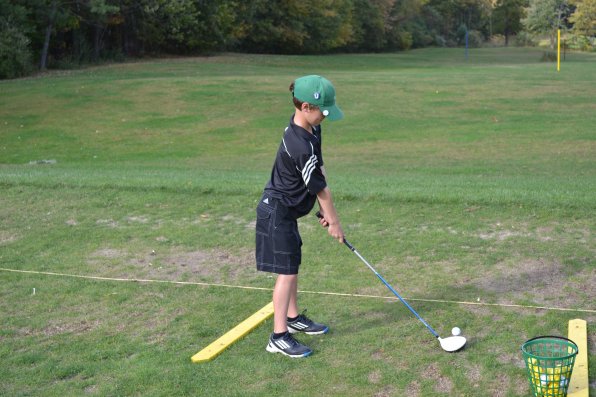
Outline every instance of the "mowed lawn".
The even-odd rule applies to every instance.
[[[596,394],[596,54],[568,53],[559,73],[554,63],[541,62],[542,49],[472,49],[466,61],[463,49],[425,49],[393,54],[307,56],[226,55],[124,63],[0,82],[0,395],[13,396],[421,396],[528,396],[531,392],[519,346],[538,335],[566,335],[569,319],[587,319],[591,391]],[[329,335],[298,337],[316,352],[305,360],[293,360],[264,351],[273,322],[267,321],[210,363],[192,364],[190,357],[270,301],[274,277],[254,270],[254,211],[292,110],[288,85],[299,75],[319,73],[334,81],[345,120],[323,124],[323,150],[329,181],[347,238],[444,338],[458,325],[469,342],[460,353],[445,353],[432,335],[346,247],[332,240],[311,215],[299,221],[304,245],[299,300],[310,316],[331,326]]]

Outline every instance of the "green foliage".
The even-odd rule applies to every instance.
[[[412,21],[405,24],[404,28],[405,32],[409,33],[411,37],[411,48],[420,48],[427,47],[431,45],[436,44],[432,33],[419,21]]]
[[[385,17],[389,11],[388,4],[381,1],[376,2],[365,0],[354,0],[354,6],[355,14],[354,29],[357,46],[357,48],[367,51],[381,51],[387,44]]]
[[[461,27],[464,26],[471,31],[479,31],[483,37],[489,36],[489,17],[492,10],[484,1],[468,0],[454,0],[450,1],[436,0],[429,0],[424,9],[431,8],[434,19],[434,24],[437,34],[441,36],[447,45],[462,45],[462,40]]]
[[[574,24],[573,31],[577,34],[588,36],[596,36],[596,0],[575,0],[571,2],[576,6],[575,10],[569,19]]]
[[[457,36],[456,34],[457,40],[459,45],[465,45],[466,37],[466,32],[467,34],[468,46],[472,48],[480,47],[485,40],[481,32],[474,30],[468,31],[465,25],[461,25],[457,31]]]
[[[568,48],[575,50],[584,51],[593,51],[596,47],[593,42],[587,37],[583,35],[570,35],[569,39],[565,42]]]
[[[240,47],[249,51],[271,53],[312,53],[316,54],[330,52],[347,46],[354,41],[354,34],[352,25],[353,11],[352,0],[298,1],[270,1],[258,0],[249,8],[247,13],[242,17],[242,24],[249,27],[240,43]]]
[[[537,41],[531,33],[525,31],[521,31],[523,32],[520,32],[515,36],[514,45],[518,47],[533,47],[537,46],[538,42]]]
[[[350,6],[350,1],[346,0],[319,0],[314,2],[308,7],[309,12],[303,22],[305,37],[303,44],[302,52],[307,53],[321,54],[343,48],[352,40],[352,36],[350,28],[350,19],[353,15],[353,11]]]
[[[548,33],[560,27],[562,22],[562,18],[561,11],[564,6],[565,0],[530,0],[529,6],[525,23],[529,30],[538,33]]]
[[[518,33],[523,29],[522,19],[525,17],[525,6],[528,0],[498,0],[493,13],[493,32],[503,34],[505,37],[506,44],[508,45],[509,37]]]
[[[566,0],[530,0],[529,7],[527,11],[527,16],[523,22],[525,26],[530,32],[537,33],[545,33],[549,35],[551,49],[555,46],[557,28],[558,29],[566,27],[566,19],[571,15],[571,7]]]
[[[397,37],[394,44],[395,48],[399,49],[400,50],[406,50],[410,49],[413,45],[414,41],[412,33],[408,31],[405,30],[403,31],[398,32]]]
[[[13,78],[27,75],[32,68],[31,59],[30,41],[24,33],[9,20],[0,16],[0,79],[7,78]]]
[[[251,52],[274,53],[299,53],[308,37],[303,21],[308,16],[308,8],[305,3],[297,0],[289,1],[282,1],[256,0],[246,5],[244,13],[240,15],[242,23],[246,28],[241,39],[242,47]]]

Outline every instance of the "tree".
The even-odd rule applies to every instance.
[[[573,2],[576,6],[575,12],[571,15],[570,20],[574,25],[573,30],[578,33],[589,37],[596,35],[596,0],[574,0]]]
[[[28,9],[22,5],[16,4],[12,1],[8,0],[0,0],[0,79],[5,78],[13,78],[27,74],[31,68],[31,53],[30,40],[27,36],[34,30],[28,23]]]
[[[308,12],[303,22],[306,34],[306,39],[304,42],[303,51],[309,53],[324,53],[344,47],[353,40],[351,23],[353,15],[353,11],[351,7],[351,0],[316,0],[316,6],[309,7]]]
[[[308,34],[304,26],[304,22],[308,14],[309,2],[297,0],[254,0],[245,5],[245,12],[241,16],[243,25],[250,27],[242,41],[243,47],[250,52],[269,53],[301,53]]]
[[[524,25],[531,31],[537,33],[544,33],[549,35],[551,49],[555,46],[557,30],[565,26],[565,20],[569,17],[571,9],[567,0],[530,0],[529,7],[527,11],[527,17],[524,21]]]
[[[497,0],[493,13],[493,28],[495,33],[499,33],[505,35],[505,45],[509,45],[509,37],[517,33],[523,29],[522,19],[525,15],[524,4],[525,6],[525,0]]]
[[[490,29],[490,11],[492,7],[489,0],[451,0],[447,1],[441,0],[429,0],[428,6],[434,10],[433,15],[440,15],[440,20],[436,21],[440,25],[432,28],[437,29],[437,33],[449,43],[457,44],[461,44],[465,36],[465,31],[476,31],[484,36],[488,36]],[[460,34],[463,30],[464,35]]]
[[[100,52],[102,45],[102,36],[106,26],[110,23],[110,16],[116,14],[119,10],[118,6],[110,4],[105,0],[88,0],[88,5],[90,16],[90,22],[93,27],[93,60],[95,61],[99,60]],[[118,21],[118,19],[114,19],[113,21]]]
[[[31,41],[36,49],[41,51],[39,66],[40,70],[45,70],[48,65],[48,58],[50,53],[52,36],[58,31],[60,31],[72,25],[74,20],[73,15],[70,9],[70,2],[57,0],[29,0],[24,2],[27,6],[34,22],[35,29],[32,33]]]
[[[0,79],[7,78],[12,78],[24,75],[31,69],[31,55],[29,47],[29,40],[17,26],[9,19],[4,17],[0,17]]]
[[[242,50],[251,52],[296,54],[307,53],[323,53],[345,47],[355,40],[352,24],[353,14],[352,0],[253,0],[239,3],[234,9],[237,13],[235,24],[242,28],[234,30],[238,45]]]
[[[429,34],[429,30],[425,26],[421,16],[423,7],[427,0],[396,0],[387,21],[388,26],[387,33],[388,49],[408,49],[413,46],[425,46],[433,43],[433,37]]]
[[[357,50],[374,51],[381,51],[386,48],[387,40],[387,26],[386,21],[393,6],[394,1],[390,0],[354,0],[354,36],[355,38],[354,45]]]
[[[43,47],[40,60],[40,69],[44,71],[47,67],[47,58],[48,54],[51,35],[53,29],[56,22],[57,8],[57,0],[52,0],[50,5],[47,11],[47,19],[43,44]]]

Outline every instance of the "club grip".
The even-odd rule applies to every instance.
[[[343,241],[344,243],[350,250],[355,251],[355,249],[345,238],[345,236],[344,235]],[[317,210],[316,215],[319,219],[323,219],[324,218],[320,211],[318,211]]]
[[[345,235],[343,241],[346,246],[352,251],[353,251],[354,253],[355,249],[345,238]]]

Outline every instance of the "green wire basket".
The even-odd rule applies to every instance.
[[[526,366],[530,383],[534,397],[566,397],[576,356],[578,352],[578,347],[574,342],[566,338],[555,336],[540,336],[529,340],[524,343],[521,348]]]

